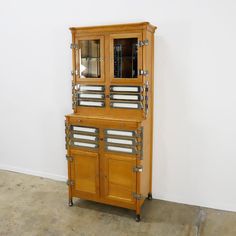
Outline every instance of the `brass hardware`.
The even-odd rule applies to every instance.
[[[148,103],[149,93],[149,81],[146,81],[144,87],[145,94],[144,98],[145,96],[144,103],[144,108],[145,114],[145,118],[147,118],[149,107]]]
[[[66,157],[67,161],[73,162],[71,161],[73,161],[73,157],[68,155],[66,155]]]
[[[149,72],[148,74],[148,70],[144,70],[140,69],[139,71],[139,75],[148,76]]]
[[[133,172],[142,172],[143,170],[143,166],[137,166],[133,167]]]
[[[70,48],[73,49],[78,49],[78,44],[72,43],[71,42]]]
[[[67,180],[67,182],[66,182],[68,186],[73,186],[74,185],[74,181],[72,180]]]
[[[67,119],[65,122],[65,148],[67,151],[69,144],[69,134],[71,127],[72,126],[68,123]]]
[[[77,105],[77,102],[74,98],[73,100],[72,103],[72,107],[74,110]]]
[[[142,41],[138,41],[137,45],[138,47],[147,46],[149,45],[149,41],[150,40],[146,39]]]
[[[143,127],[141,127],[137,129],[138,133],[137,135],[139,135],[140,140],[141,138],[140,145],[140,150],[137,151],[139,155],[139,160],[143,160],[143,152],[144,154],[143,147]]]
[[[79,75],[79,71],[77,70],[72,70],[71,73],[72,76],[76,75],[77,77]]]
[[[143,195],[135,193],[134,191],[132,194],[133,198],[137,199],[135,200],[141,200],[146,198],[143,196]]]

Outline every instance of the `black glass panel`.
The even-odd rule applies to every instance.
[[[121,39],[114,39],[114,77],[117,78],[137,78],[138,70],[137,66],[138,61],[137,56],[137,42],[138,42],[137,38],[125,38]]]
[[[79,67],[80,74],[80,78],[99,78],[101,77],[100,60],[101,62],[100,53],[100,40],[81,40],[80,42],[79,40],[79,44],[80,64],[80,69]]]

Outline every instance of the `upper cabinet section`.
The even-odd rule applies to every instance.
[[[72,41],[71,45],[72,53],[72,106],[75,113],[79,113],[85,115],[90,115],[127,118],[143,119],[147,118],[149,109],[151,104],[151,99],[153,75],[153,53],[154,35],[155,27],[146,22],[141,23],[104,26],[88,27],[70,28],[72,35]]]
[[[143,56],[144,54],[142,44],[143,40],[145,40],[145,31],[153,34],[156,28],[147,22],[142,22],[142,23],[114,25],[103,26],[70,28],[72,35],[72,42],[71,47],[73,49],[73,63],[72,74],[75,78],[75,82],[90,83],[101,83],[105,82],[117,84],[142,83],[145,69],[143,66]]]

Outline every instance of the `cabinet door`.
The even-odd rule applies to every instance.
[[[103,158],[104,164],[104,188],[105,194],[103,197],[107,200],[126,203],[130,204],[135,203],[135,200],[131,194],[136,192],[136,173],[132,170],[136,164],[136,160],[127,156],[117,155],[118,154],[105,153]]]
[[[75,64],[76,69],[76,74],[75,72],[76,80],[77,82],[81,81],[90,82],[95,82],[104,81],[104,37],[102,36],[87,36],[85,37],[77,37],[76,36],[75,41],[78,46],[77,50],[76,51],[76,61],[75,59],[76,65]]]
[[[91,200],[98,199],[99,197],[99,161],[98,154],[96,153],[80,152],[75,155],[73,155],[73,160],[71,172],[71,176],[74,183],[73,184],[73,191],[76,196],[87,199],[93,199]]]
[[[111,44],[110,50],[111,58],[110,69],[110,73],[111,81],[120,83],[141,82],[143,77],[139,74],[139,70],[142,69],[142,47],[138,47],[138,42],[142,40],[142,33],[128,33],[126,34],[112,34],[110,38],[110,46]]]

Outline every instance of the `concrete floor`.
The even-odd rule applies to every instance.
[[[179,204],[156,200],[146,201],[143,207],[142,221],[139,223],[134,222],[134,214],[132,211],[116,207],[109,206],[88,201],[77,200],[72,208],[67,206],[67,187],[64,183],[38,177],[4,171],[0,171],[0,236],[10,235],[11,236],[48,236],[62,236],[67,235],[88,236],[92,235],[107,236],[146,235],[155,236],[236,236],[236,213]]]

